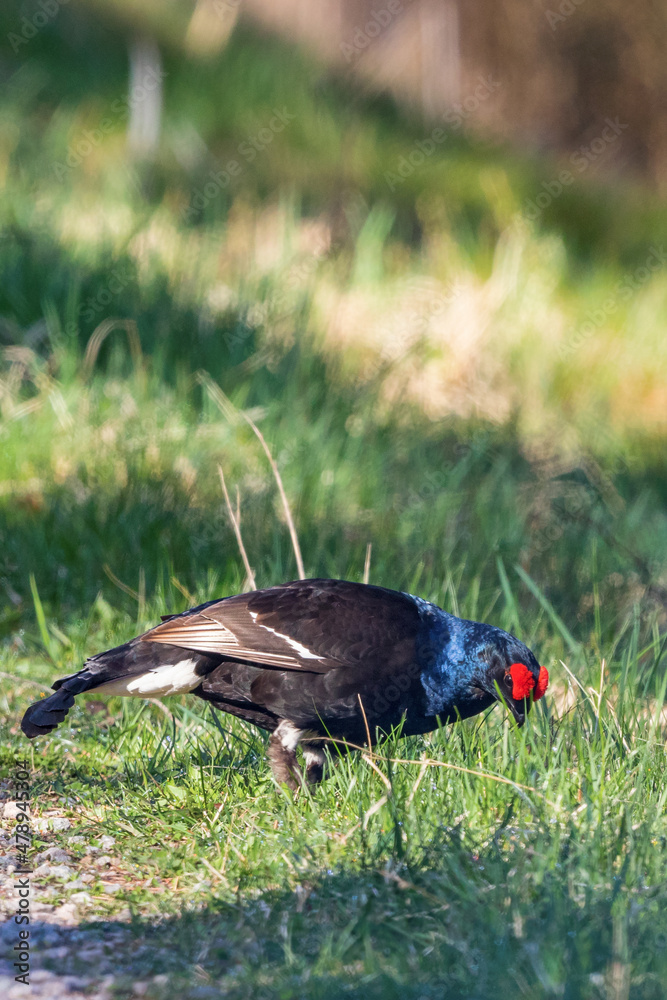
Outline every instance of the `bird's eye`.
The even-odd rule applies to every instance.
[[[510,673],[507,671],[504,676],[504,680],[507,687],[512,687],[513,685],[513,681]]]

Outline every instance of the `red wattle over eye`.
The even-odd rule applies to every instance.
[[[513,684],[512,696],[514,700],[522,700],[529,696],[531,690],[535,687],[535,680],[532,674],[526,665],[521,663],[515,663],[510,666],[509,671]]]
[[[533,695],[535,702],[543,696],[547,689],[549,682],[549,674],[547,670],[544,666],[541,666],[536,686],[535,687]]]

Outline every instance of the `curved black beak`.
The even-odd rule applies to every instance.
[[[518,727],[522,727],[524,725],[526,718],[526,714],[523,702],[516,702],[512,699],[503,699],[506,705],[516,722]]]
[[[526,720],[527,711],[528,707],[527,700],[517,701],[505,695],[501,690],[496,680],[493,688],[490,692],[494,698],[506,707],[515,721],[518,727],[522,727]]]

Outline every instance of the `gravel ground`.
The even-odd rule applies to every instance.
[[[121,887],[113,854],[115,839],[102,836],[95,844],[70,833],[70,819],[56,815],[33,820],[33,829],[44,838],[57,841],[52,846],[31,855],[33,870],[30,877],[30,987],[16,982],[12,951],[18,942],[19,927],[14,920],[17,902],[15,879],[17,860],[12,828],[16,807],[12,801],[0,805],[5,823],[0,828],[0,996],[9,1000],[40,998],[66,1000],[93,994],[97,1000],[110,999],[121,985],[124,994],[159,996],[169,977],[157,975],[146,981],[131,982],[131,968],[126,963],[126,957],[141,950],[133,946],[134,936],[129,926],[130,910],[122,909],[110,918],[93,916],[99,899],[109,901]],[[119,952],[123,952],[123,961],[119,962]],[[118,977],[119,964],[124,972]]]
[[[131,912],[115,894],[128,885],[128,867],[120,855],[113,836],[102,836],[92,841],[73,832],[72,821],[54,809],[31,819],[31,829],[44,849],[30,853],[33,870],[30,876],[30,987],[15,981],[13,948],[19,941],[19,928],[14,919],[18,900],[15,882],[18,863],[14,833],[17,809],[13,801],[0,802],[0,997],[4,1000],[60,1000],[88,997],[97,1000],[138,997],[156,1000],[177,995],[184,1000],[212,1000],[222,995],[219,988],[197,981],[197,959],[175,947],[174,933],[163,935],[155,918],[144,918],[139,927],[131,925]]]
[[[79,918],[75,908],[69,904],[45,912],[35,903],[36,914],[30,925],[31,970],[29,991],[22,983],[15,983],[10,954],[17,939],[17,926],[11,918],[0,925],[1,958],[0,963],[0,995],[10,1000],[30,998],[79,998],[92,992],[97,1000],[105,1000],[113,995],[113,987],[120,984],[113,972],[118,968],[118,950],[127,951],[132,937],[129,928],[123,928],[120,923],[99,922],[99,927],[89,924],[83,929],[75,923]],[[167,977],[157,976],[150,982],[135,982],[133,992],[138,996],[144,996],[150,989],[151,995],[158,994]],[[124,969],[121,985],[128,990],[128,970]],[[88,968],[89,974],[82,974],[81,970]]]

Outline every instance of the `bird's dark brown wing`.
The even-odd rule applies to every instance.
[[[356,665],[369,660],[405,664],[413,659],[420,620],[417,606],[411,598],[396,591],[339,580],[305,580],[227,598],[172,618],[141,636],[143,640],[161,642],[281,669],[325,673],[333,668]]]

